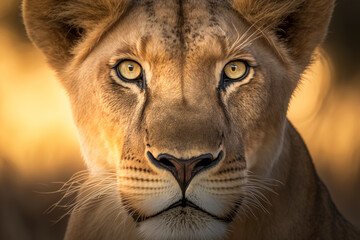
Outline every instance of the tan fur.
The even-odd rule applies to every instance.
[[[89,175],[81,186],[73,189],[79,191],[77,201],[73,207],[65,239],[359,239],[359,233],[337,211],[326,188],[318,177],[304,143],[286,117],[288,102],[304,70],[310,62],[312,53],[325,37],[334,4],[332,0],[245,0],[225,1],[203,0],[161,0],[157,1],[103,0],[96,1],[76,0],[61,1],[49,0],[25,0],[23,6],[24,20],[29,37],[45,54],[69,94],[75,122],[78,128],[83,155],[89,169]],[[218,155],[222,150],[224,158],[215,166],[194,176],[184,194],[171,172],[158,167],[150,161],[147,152],[155,156],[166,153],[178,158],[187,159],[204,154]],[[142,66],[146,83],[145,88],[119,79],[112,67],[120,59],[132,59]],[[246,79],[219,88],[221,71],[228,62],[239,59],[246,60],[252,66]],[[179,207],[161,212],[184,197],[204,211],[189,207]]]

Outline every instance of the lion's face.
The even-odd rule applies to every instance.
[[[112,173],[110,189],[116,188],[110,208],[118,210],[119,205],[131,218],[146,239],[215,239],[224,237],[235,215],[243,216],[257,208],[262,208],[271,188],[269,181],[282,166],[276,162],[286,143],[284,133],[287,106],[292,92],[314,49],[322,40],[326,32],[332,9],[332,0],[270,1],[243,0],[225,1],[172,1],[168,0],[156,1],[102,0],[98,1],[76,0],[63,1],[47,0],[26,0],[24,4],[24,18],[28,33],[35,44],[42,49],[57,72],[70,97],[75,121],[78,128],[83,155],[93,177],[106,172]],[[101,181],[90,187],[89,192],[101,185]],[[105,187],[101,192],[110,195]]]
[[[152,4],[133,7],[108,35],[100,43],[75,73],[79,78],[75,93],[71,93],[76,122],[79,127],[84,155],[91,170],[116,170],[119,196],[123,205],[138,224],[141,231],[151,236],[176,236],[177,232],[196,239],[222,236],[226,231],[226,227],[246,201],[258,201],[256,192],[248,190],[247,185],[256,185],[248,175],[248,170],[264,174],[271,168],[272,158],[276,153],[278,136],[282,126],[291,89],[287,80],[288,72],[274,49],[269,46],[261,35],[253,29],[233,12],[229,12],[226,5],[210,4],[183,4],[181,11],[178,5],[169,3],[164,5]],[[261,169],[256,169],[259,161],[266,162]],[[184,25],[179,27],[181,20]]]

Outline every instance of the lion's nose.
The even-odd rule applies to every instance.
[[[161,168],[171,172],[179,184],[184,195],[187,188],[193,177],[203,171],[213,167],[219,163],[223,156],[223,151],[221,151],[215,159],[212,154],[205,154],[195,157],[188,159],[180,159],[173,156],[169,154],[160,154],[156,159],[152,153],[148,151],[147,154],[150,160],[153,164],[159,168]]]

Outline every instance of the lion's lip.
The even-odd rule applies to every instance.
[[[228,217],[222,218],[212,214],[201,208],[195,204],[190,201],[184,199],[174,203],[167,208],[153,215],[144,217],[139,217],[135,220],[138,222],[142,222],[147,220],[158,216],[172,209],[180,207],[183,208],[189,207],[195,209],[204,213],[208,215],[217,220],[225,222],[230,222],[232,219],[232,217]]]

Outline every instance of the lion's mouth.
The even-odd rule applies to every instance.
[[[154,214],[150,216],[143,216],[139,215],[134,211],[130,211],[131,215],[134,219],[135,221],[139,223],[161,215],[174,209],[179,208],[183,208],[183,209],[187,208],[191,208],[195,210],[195,211],[199,211],[207,215],[216,220],[218,220],[224,222],[231,222],[235,214],[236,210],[233,211],[225,217],[219,217],[213,214],[212,214],[198,206],[190,201],[184,199],[174,203],[167,208],[158,212],[159,213]]]

